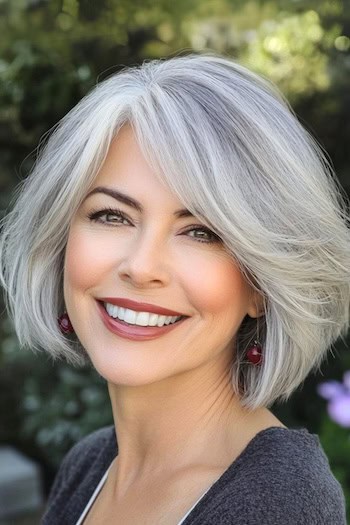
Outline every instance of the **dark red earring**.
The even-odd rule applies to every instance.
[[[254,365],[258,365],[261,364],[262,360],[262,356],[263,352],[262,347],[259,341],[259,323],[257,320],[257,339],[255,339],[253,344],[248,350],[246,354],[248,361]]]
[[[256,340],[255,339],[254,344],[254,345],[249,348],[246,355],[249,362],[255,365],[259,365],[262,361],[262,349],[258,341]]]
[[[67,334],[75,332],[67,313],[63,313],[58,319],[58,322],[60,329],[63,334]]]

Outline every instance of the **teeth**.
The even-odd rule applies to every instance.
[[[112,316],[115,317],[118,315],[118,307],[114,306],[113,307],[113,311]]]
[[[123,320],[124,320],[125,314],[125,308],[121,307],[117,307],[117,315],[118,319]]]
[[[104,303],[104,305],[106,309],[108,314],[112,317],[114,317],[114,305],[112,305],[108,303]]]
[[[147,326],[148,324],[149,319],[150,315],[147,313],[143,312],[139,312],[137,315],[135,324],[142,326]]]
[[[160,327],[164,325],[166,320],[166,316],[162,315],[159,315],[158,317],[157,326]]]
[[[124,321],[129,324],[137,325],[142,326],[156,326],[160,327],[165,325],[172,324],[178,320],[179,320],[181,316],[168,316],[160,315],[152,313],[144,312],[137,312],[130,309],[125,308],[116,306],[108,303],[104,303],[105,308],[107,312],[111,317],[120,319]]]
[[[151,326],[156,326],[157,324],[158,319],[158,315],[153,313],[151,314],[150,314],[148,323],[150,327]]]
[[[132,324],[136,324],[136,320],[137,314],[135,311],[127,309],[125,309],[124,320],[127,323]]]

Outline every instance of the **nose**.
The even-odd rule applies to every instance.
[[[147,233],[138,235],[129,242],[126,251],[119,264],[118,269],[118,274],[121,280],[129,283],[138,288],[154,288],[166,286],[170,281],[170,269],[166,262],[167,257],[164,250],[165,242],[161,242],[158,235]]]

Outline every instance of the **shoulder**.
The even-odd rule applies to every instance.
[[[83,438],[71,448],[65,456],[61,464],[52,489],[52,493],[58,484],[66,483],[71,479],[79,476],[94,465],[98,470],[101,463],[95,464],[97,458],[101,455],[101,450],[103,453],[100,460],[115,448],[115,434],[113,426],[109,426],[98,430],[88,435]],[[102,460],[102,469],[105,462]]]
[[[223,506],[221,508],[222,516],[226,515],[230,523],[249,525],[259,523],[300,525],[306,523],[310,525],[346,525],[344,496],[340,485],[331,472],[328,460],[316,435],[309,433],[306,429],[296,430],[274,427],[260,432],[250,443],[226,473],[221,493]]]
[[[68,477],[76,471],[80,471],[90,466],[103,450],[106,453],[114,449],[116,454],[116,441],[114,427],[112,426],[108,426],[93,432],[83,438],[70,449],[63,460],[58,473]]]
[[[48,498],[45,514],[42,521],[42,525],[58,523],[62,523],[67,519],[66,514],[69,512],[73,523],[73,515],[80,512],[87,502],[97,484],[117,453],[117,447],[114,426],[109,426],[96,431],[86,436],[71,448],[64,458],[61,464]]]

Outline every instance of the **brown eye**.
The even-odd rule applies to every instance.
[[[129,220],[120,210],[114,209],[104,209],[92,212],[87,216],[91,221],[103,224],[110,225],[131,225]]]
[[[196,227],[193,227],[185,232],[186,233],[191,237],[193,237],[196,241],[206,243],[210,243],[221,242],[221,239],[213,232],[207,228],[205,227],[200,226]]]

